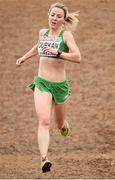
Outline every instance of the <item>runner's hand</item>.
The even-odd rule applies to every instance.
[[[24,60],[21,58],[19,58],[18,60],[17,58],[16,65],[21,66],[22,63],[24,63]]]
[[[52,54],[57,55],[57,50],[49,47],[48,46],[44,46],[44,48],[43,49],[46,54]]]

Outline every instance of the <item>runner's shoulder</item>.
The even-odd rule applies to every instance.
[[[74,34],[71,32],[72,31],[67,30],[64,31],[64,36],[70,36]]]
[[[39,34],[39,36],[43,36],[48,29],[40,29]]]
[[[64,42],[68,41],[69,40],[73,37],[73,35],[71,31],[65,30],[63,34]]]

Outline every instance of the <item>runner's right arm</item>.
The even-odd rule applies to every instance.
[[[38,43],[34,45],[32,49],[28,51],[25,55],[18,59],[17,58],[16,65],[20,66],[22,63],[23,63],[28,59],[38,54],[37,50],[38,44]]]

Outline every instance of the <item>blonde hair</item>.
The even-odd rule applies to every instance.
[[[65,22],[64,29],[71,31],[73,31],[73,33],[76,29],[78,22],[79,22],[78,17],[78,12],[69,13],[68,10],[68,8],[63,4],[59,2],[52,4],[49,9],[49,14],[50,12],[52,9],[52,8],[57,7],[63,10],[64,12],[64,18]]]

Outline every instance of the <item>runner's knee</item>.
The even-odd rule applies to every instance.
[[[50,124],[50,117],[47,115],[41,115],[39,118],[39,125],[44,126],[49,126]]]

